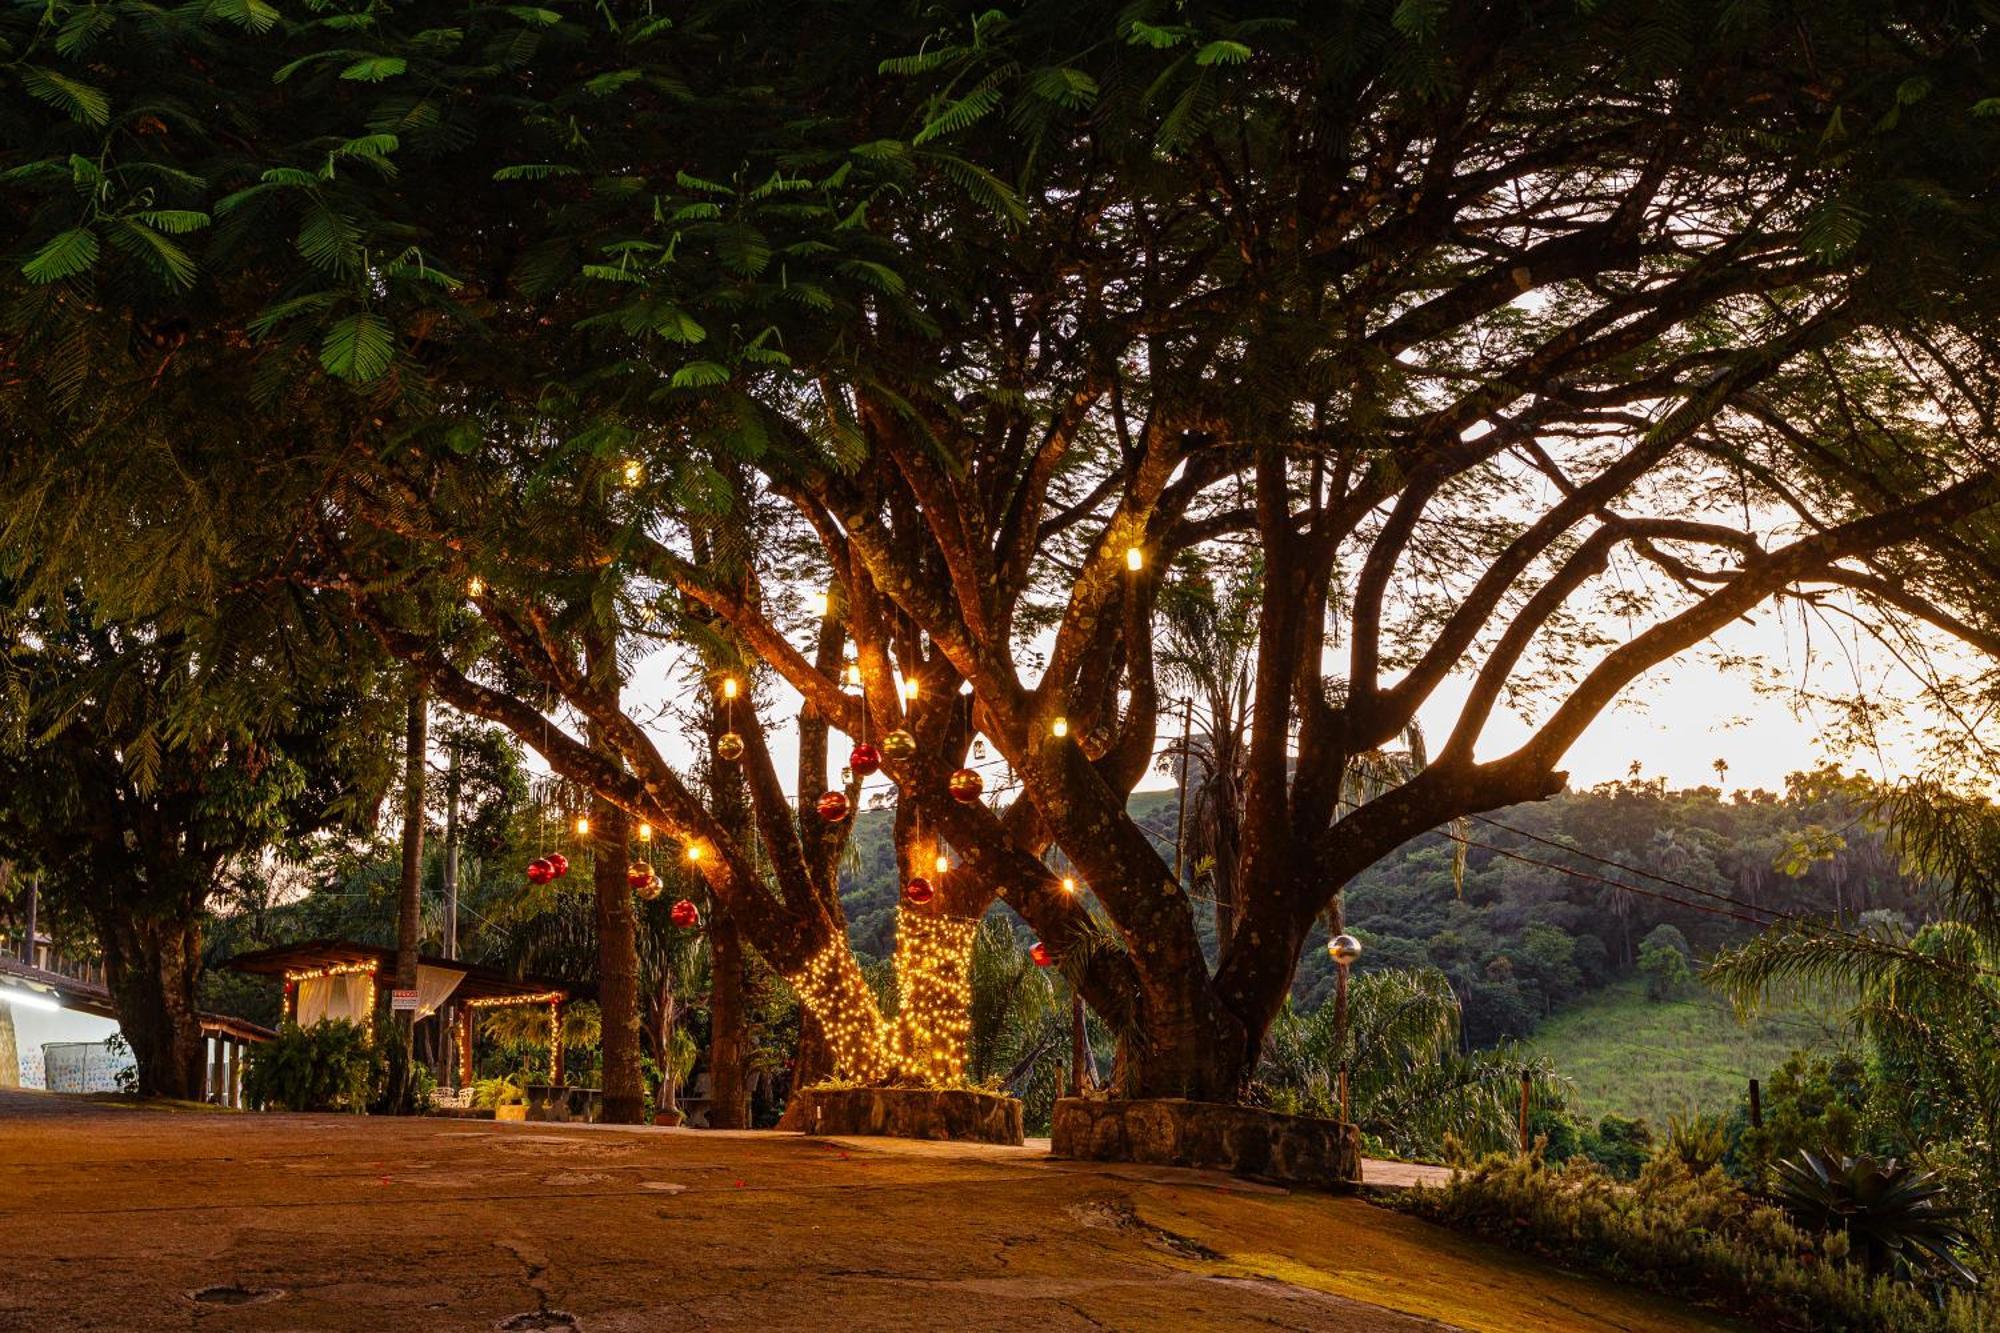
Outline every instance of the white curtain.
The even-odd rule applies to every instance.
[[[417,971],[417,987],[419,994],[419,1005],[416,1015],[418,1021],[438,1011],[466,976],[462,971],[419,964]]]
[[[308,1028],[324,1020],[342,1020],[364,1024],[370,1021],[373,988],[371,976],[362,972],[306,978],[297,983],[297,1020],[300,1026]]]

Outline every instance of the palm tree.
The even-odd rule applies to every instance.
[[[1877,802],[1898,852],[1933,878],[1938,918],[1911,934],[1893,919],[1853,929],[1808,921],[1784,923],[1715,959],[1704,975],[1746,1009],[1792,982],[1856,994],[1852,1018],[1871,1043],[1900,1094],[1888,1103],[1915,1157],[1959,1164],[1975,1184],[1964,1199],[1990,1263],[2000,1231],[2000,810],[1990,802],[1925,783],[1888,795]]]
[[[1448,1135],[1475,1152],[1501,1150],[1517,1142],[1520,1083],[1525,1076],[1539,1105],[1566,1105],[1569,1086],[1548,1059],[1510,1047],[1460,1053],[1460,1002],[1442,970],[1428,967],[1358,973],[1351,985],[1344,1043],[1330,1004],[1304,1016],[1287,1004],[1274,1023],[1259,1076],[1279,1109],[1331,1118],[1339,1116],[1338,1073],[1344,1062],[1349,1070],[1350,1116],[1365,1134],[1400,1156],[1434,1159],[1443,1156]]]

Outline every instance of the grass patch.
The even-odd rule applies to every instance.
[[[1649,1001],[1642,980],[1632,979],[1608,987],[1539,1026],[1528,1045],[1552,1058],[1576,1084],[1580,1109],[1593,1121],[1607,1113],[1643,1117],[1655,1126],[1664,1125],[1669,1114],[1725,1114],[1744,1097],[1750,1077],[1765,1078],[1795,1050],[1833,1050],[1845,1045],[1839,1005],[1794,1003],[1770,1006],[1747,1024],[1738,1020],[1724,999],[1702,987],[1674,1001]]]

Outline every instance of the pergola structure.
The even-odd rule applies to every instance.
[[[376,991],[383,977],[392,977],[397,963],[393,949],[328,938],[240,954],[227,964],[231,969],[253,975],[283,976],[285,987],[285,1020],[309,1024],[329,1017],[361,1020],[373,1013]],[[454,1007],[458,1086],[468,1086],[472,1080],[473,1022],[477,1010],[546,1004],[550,1023],[550,1084],[564,1084],[563,1011],[576,988],[544,978],[511,976],[490,967],[426,955],[418,958],[417,1019],[438,1013],[448,1004]]]

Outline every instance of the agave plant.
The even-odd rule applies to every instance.
[[[1854,1157],[1803,1149],[1796,1157],[1779,1162],[1774,1171],[1777,1198],[1801,1225],[1816,1232],[1844,1232],[1870,1271],[1943,1272],[1962,1285],[1974,1285],[1976,1277],[1956,1255],[1970,1243],[1963,1210],[1947,1205],[1944,1187],[1933,1173],[1866,1155]]]

